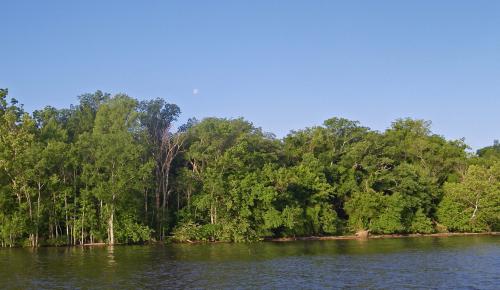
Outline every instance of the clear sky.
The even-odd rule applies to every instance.
[[[180,106],[183,113],[182,122],[189,117],[244,117],[265,130],[284,137],[290,130],[321,124],[323,120],[335,116],[358,120],[364,125],[382,131],[399,116],[433,120],[433,131],[451,139],[464,138],[474,149],[492,144],[494,139],[500,139],[500,1],[442,1],[429,0],[409,1],[271,1],[43,1],[1,0],[0,86],[9,88],[10,96],[19,99],[29,111],[49,105],[61,108],[77,102],[77,95],[99,89],[111,93],[123,92],[140,99],[162,97]]]

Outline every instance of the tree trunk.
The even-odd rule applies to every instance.
[[[168,188],[169,184],[169,168],[167,168],[165,174],[164,172],[163,182],[164,182],[162,190],[163,197],[162,204],[161,213],[162,211],[160,225],[161,223],[161,240],[163,240],[165,235],[165,231],[164,222],[166,218],[167,205],[167,201],[169,196],[169,192]]]
[[[147,224],[148,220],[148,191],[149,190],[145,189],[144,194],[144,208],[145,212],[144,213],[144,220]],[[144,184],[146,184],[146,181],[143,180]]]
[[[33,222],[33,211],[32,207],[31,200],[29,193],[25,192],[26,199],[28,204],[29,213],[30,223],[31,225]],[[33,232],[30,232],[29,234],[29,238],[31,246],[34,247],[35,245],[35,241]],[[31,229],[30,231],[32,231]]]
[[[67,204],[67,195],[65,192],[64,199],[65,206],[64,204],[65,210],[65,216],[66,234],[67,243],[69,246],[70,242],[69,227],[68,215]]]
[[[80,244],[83,245],[84,243],[84,228],[85,212],[85,205],[84,203],[82,211],[82,215],[81,232],[81,239]]]
[[[110,245],[114,245],[115,241],[114,236],[114,208],[112,207],[110,216],[108,222],[108,242]]]
[[[39,233],[39,229],[40,211],[41,193],[42,186],[40,182],[38,182],[38,188],[37,207],[37,211],[36,226],[35,245],[36,246],[38,246]]]
[[[474,205],[475,207],[473,213],[471,217],[471,219],[474,219],[476,216],[476,212],[477,214],[479,204],[479,200],[476,200],[475,204]]]

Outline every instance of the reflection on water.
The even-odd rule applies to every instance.
[[[420,238],[394,239],[361,241],[353,240],[288,242],[282,243],[220,244],[177,244],[165,246],[135,246],[22,249],[0,249],[0,288],[115,288],[156,288],[160,287],[179,288],[321,288],[343,287],[374,288],[492,288],[500,284],[500,237],[484,236],[478,237]]]
[[[107,249],[107,258],[108,266],[112,267],[116,262],[115,263],[114,251],[115,247],[113,246],[109,246],[105,249]]]

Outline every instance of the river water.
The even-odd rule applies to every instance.
[[[265,288],[270,289],[293,288],[313,289],[330,288],[397,288],[500,289],[500,236],[468,236],[439,238],[434,237],[387,239],[362,241],[354,240],[278,242],[267,242],[244,244],[178,244],[162,246],[136,246],[49,248],[31,249],[0,249],[0,288],[71,288],[102,288],[106,289],[139,288],[177,288],[244,289]]]

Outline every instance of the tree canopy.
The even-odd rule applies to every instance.
[[[463,140],[448,140],[433,133],[430,121],[411,119],[398,119],[384,132],[374,131],[358,122],[337,117],[326,120],[322,125],[293,131],[280,140],[244,119],[206,118],[202,120],[191,119],[185,124],[176,124],[181,108],[162,99],[140,101],[123,94],[113,96],[99,91],[79,96],[79,104],[63,109],[48,107],[29,113],[14,99],[8,99],[8,91],[3,88],[0,92],[0,246],[79,245],[89,243],[137,243],[170,239],[181,241],[253,241],[271,237],[350,234],[362,230],[383,234],[395,233],[470,232],[497,231],[500,227],[500,148],[497,142],[472,154]]]

